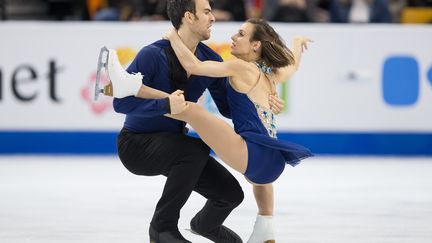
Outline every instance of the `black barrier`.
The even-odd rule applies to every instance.
[[[6,9],[5,0],[0,0],[0,16],[1,20],[6,20]]]

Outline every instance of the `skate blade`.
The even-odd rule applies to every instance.
[[[109,51],[107,47],[105,46],[103,47],[102,47],[99,54],[98,61],[95,86],[94,100],[97,101],[101,93],[104,93],[104,89],[102,88],[101,87],[100,82],[101,76],[101,72],[102,68],[105,68],[106,71],[107,66]]]
[[[190,232],[196,235],[200,235],[200,234],[192,230],[193,229],[186,228],[185,230]]]

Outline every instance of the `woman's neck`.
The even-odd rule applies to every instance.
[[[236,57],[244,61],[249,62],[253,62],[251,63],[258,62],[259,62],[259,59],[257,55],[251,54],[247,54],[243,55],[233,55]]]

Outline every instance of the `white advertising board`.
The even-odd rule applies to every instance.
[[[286,102],[286,111],[278,117],[278,125],[281,130],[358,131],[432,131],[432,50],[431,46],[432,28],[428,26],[402,26],[396,25],[353,26],[273,24],[274,27],[290,46],[291,37],[304,34],[314,41],[304,54],[298,73],[279,90]],[[117,49],[125,66],[142,47],[160,38],[171,25],[165,22],[139,23],[7,23],[0,24],[0,107],[2,111],[0,129],[29,130],[48,129],[75,130],[79,129],[102,130],[118,129],[122,125],[123,116],[113,112],[110,98],[104,98],[97,102],[92,100],[94,79],[97,58],[100,48],[105,45]],[[216,23],[213,28],[212,37],[207,43],[216,49],[226,59],[229,55],[230,36],[239,28],[240,23]],[[388,81],[396,76],[403,80]]]

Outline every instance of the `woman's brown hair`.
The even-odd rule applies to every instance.
[[[254,30],[251,36],[250,41],[261,41],[261,60],[258,62],[263,62],[262,64],[272,68],[278,68],[294,64],[295,60],[294,61],[293,53],[288,49],[280,36],[276,32],[264,19],[253,18],[246,21],[254,25]]]

